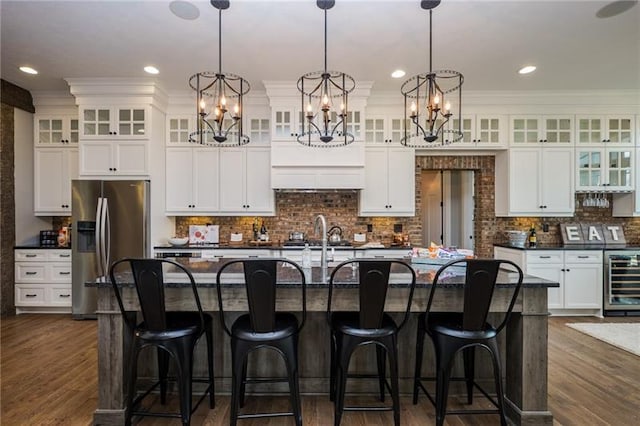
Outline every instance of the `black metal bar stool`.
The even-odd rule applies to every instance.
[[[130,425],[133,416],[180,417],[184,425],[189,425],[192,413],[209,393],[209,408],[214,408],[213,348],[212,318],[210,314],[203,313],[195,282],[191,273],[181,265],[172,261],[161,259],[133,259],[127,258],[114,262],[109,271],[110,279],[124,320],[133,335],[128,361],[126,425]],[[191,283],[196,311],[191,312],[185,311],[174,312],[166,310],[165,299],[163,266],[173,274],[179,274]],[[166,413],[137,410],[139,403],[160,385],[161,405],[166,404],[166,399],[169,363],[171,358],[175,361],[178,389],[180,400],[180,413]],[[159,380],[143,393],[137,397],[136,385],[138,357],[142,349],[156,346],[157,354]],[[193,355],[196,344],[202,335],[206,336],[208,375],[207,379],[193,378]],[[131,281],[134,285],[142,316],[142,322],[136,322],[135,313],[126,311],[122,299],[120,286]],[[192,408],[192,382],[207,382],[206,390],[196,404]]]
[[[303,270],[295,263],[284,259],[272,258],[252,259],[232,260],[224,265],[217,272],[217,290],[221,322],[225,331],[231,338],[232,372],[232,386],[230,424],[235,426],[238,419],[262,417],[293,416],[297,426],[302,425],[302,417],[298,378],[298,337],[306,319],[306,284]],[[244,405],[245,389],[247,383],[265,383],[289,381],[290,397],[292,412],[278,413],[239,414],[240,408]],[[287,378],[247,378],[247,358],[249,353],[256,349],[265,347],[275,349],[284,359],[287,370]],[[240,275],[246,289],[248,308],[248,313],[240,315],[229,328],[225,320],[223,294],[222,296],[223,275],[232,276]],[[280,275],[283,279],[284,284],[291,288],[298,286],[301,292],[301,321],[294,313],[277,311],[278,279]]]
[[[452,261],[442,266],[436,273],[431,289],[425,313],[420,314],[418,322],[414,382],[413,403],[417,405],[419,389],[423,391],[436,408],[436,425],[442,425],[446,414],[473,414],[500,413],[501,425],[507,425],[504,410],[504,399],[497,337],[508,321],[519,293],[523,278],[522,270],[512,261],[495,259],[461,259]],[[436,292],[441,282],[446,282],[446,275],[458,268],[454,275],[464,275],[464,299],[462,312],[431,312],[431,306]],[[474,409],[447,411],[447,404],[449,381],[466,381],[467,403],[472,405],[474,386],[497,408],[488,410]],[[493,299],[495,287],[499,272],[513,275],[509,280],[513,285],[513,292],[507,310],[496,328],[486,320]],[[475,347],[485,348],[489,353],[492,361],[496,394],[496,399],[475,382]],[[436,362],[436,378],[421,377],[422,359],[425,334],[429,335],[434,345]],[[454,356],[462,350],[465,377],[450,378]],[[422,382],[424,380],[435,380],[436,384],[435,400],[429,393]],[[503,264],[512,271],[499,270]],[[462,272],[462,267],[466,267],[466,271]]]
[[[400,422],[397,353],[397,334],[407,321],[409,313],[416,281],[416,275],[412,268],[403,261],[391,259],[357,259],[343,262],[335,267],[330,277],[327,311],[327,318],[331,331],[331,352],[330,397],[335,406],[334,425],[339,425],[344,411],[381,410],[394,411],[394,424],[398,426]],[[384,402],[385,388],[390,392],[392,399],[392,406],[364,407],[344,407],[344,401],[347,378],[377,378],[379,383],[380,400]],[[338,285],[345,275],[351,277],[357,271],[358,277],[359,311],[332,311],[332,303],[334,286]],[[384,311],[391,272],[410,288],[402,321],[398,326],[390,315]],[[377,366],[377,374],[348,374],[351,355],[358,346],[376,344]],[[387,355],[389,359],[389,364],[391,384],[387,383],[385,369]]]

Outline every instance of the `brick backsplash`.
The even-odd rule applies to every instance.
[[[581,207],[581,196],[576,203],[576,216],[569,218],[499,218],[495,216],[495,156],[416,156],[416,215],[412,217],[358,217],[358,193],[349,191],[307,193],[289,192],[276,192],[276,217],[257,218],[264,221],[272,241],[286,241],[291,231],[302,231],[314,239],[313,220],[318,213],[326,216],[328,228],[338,224],[343,230],[345,239],[353,240],[353,233],[366,233],[368,241],[379,241],[388,245],[392,240],[394,224],[401,224],[404,232],[409,234],[412,246],[422,246],[421,199],[421,170],[473,170],[475,191],[474,228],[475,252],[480,257],[492,257],[494,243],[506,241],[505,230],[528,230],[532,226],[536,226],[539,243],[544,244],[561,244],[559,229],[560,223],[610,223],[623,225],[628,244],[640,244],[640,218],[612,218],[611,209],[585,208]],[[216,224],[220,226],[220,239],[222,243],[228,242],[231,232],[242,232],[245,242],[251,239],[253,221],[256,217],[176,217],[176,235],[187,236],[190,224]],[[549,224],[549,232],[542,232],[542,223]],[[373,232],[367,233],[367,223],[373,225]]]

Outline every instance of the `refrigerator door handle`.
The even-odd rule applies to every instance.
[[[102,242],[101,238],[102,234],[102,225],[101,221],[102,213],[102,206],[103,198],[99,197],[97,202],[96,217],[95,238],[96,254],[98,270],[98,278],[102,277],[106,274],[103,272],[102,253]]]
[[[108,274],[110,263],[111,238],[110,219],[109,212],[108,199],[104,197],[104,205],[103,207],[105,219],[103,223],[104,227],[104,231],[103,233],[105,241],[104,244],[105,249],[103,252],[104,264],[105,276],[107,272]]]

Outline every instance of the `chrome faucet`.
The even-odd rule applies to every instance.
[[[314,230],[316,236],[320,230],[319,221],[321,225],[322,238],[321,261],[322,283],[327,283],[328,268],[327,259],[327,225],[325,217],[321,213],[315,217]]]

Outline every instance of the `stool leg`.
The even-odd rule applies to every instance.
[[[463,350],[464,370],[467,393],[467,402],[470,406],[473,402],[473,388],[475,372],[475,347],[468,347]]]
[[[391,393],[393,404],[394,426],[400,426],[400,413],[398,373],[397,348],[397,336],[394,334],[385,339],[385,347],[389,358],[389,362],[391,381]]]
[[[127,387],[128,390],[127,395],[127,408],[125,420],[125,426],[131,426],[132,414],[134,409],[133,404],[135,398],[136,392],[137,370],[137,360],[140,349],[138,340],[134,338],[131,347],[129,358],[129,371]]]
[[[167,382],[167,378],[169,362],[169,355],[167,351],[159,347],[157,349],[157,354],[158,370],[160,385],[160,400],[162,405],[166,405]]]
[[[215,389],[214,374],[213,345],[213,333],[211,328],[208,326],[205,332],[207,334],[205,335],[207,347],[207,355],[209,386],[209,404],[211,409],[215,408]]]
[[[244,407],[245,401],[245,395],[246,385],[247,375],[248,359],[248,355],[244,360],[243,366],[242,369],[242,378],[240,386],[239,404],[240,408]]]
[[[329,397],[330,401],[334,402],[336,394],[336,347],[335,336],[332,331],[330,339],[330,351],[331,349],[330,358],[330,382]]]
[[[493,363],[494,377],[496,392],[496,398],[498,405],[500,413],[500,417],[501,425],[504,426],[507,424],[504,409],[504,393],[502,384],[501,373],[501,366],[497,344],[495,339],[492,339],[486,343],[488,343],[489,352],[490,352]]]
[[[299,388],[298,367],[297,338],[295,335],[283,340],[278,346],[284,356],[285,362],[287,369],[288,378],[290,390],[290,399],[296,425],[298,426],[302,426],[302,414]]]
[[[338,373],[336,379],[337,385],[336,400],[334,418],[334,426],[339,426],[344,409],[344,402],[346,385],[350,359],[353,351],[357,345],[357,341],[351,339],[347,336],[342,335],[338,337],[337,344],[336,360],[338,365],[336,369]]]
[[[241,341],[232,337],[231,345],[232,353],[232,388],[231,397],[230,420],[230,425],[234,426],[237,424],[242,380],[242,372],[248,350],[245,344]]]
[[[425,331],[423,321],[420,319],[417,328],[416,353],[414,379],[413,399],[413,403],[415,406],[418,402],[419,385],[420,383],[422,363],[424,343],[425,337]]]
[[[451,353],[447,350],[437,347],[437,353],[436,368],[437,372],[436,383],[436,425],[441,426],[444,424],[444,420],[446,413],[451,364]],[[442,346],[441,342],[436,346]]]
[[[386,368],[386,349],[380,345],[376,344],[377,364],[378,371],[379,387],[380,401],[384,402],[385,398],[385,390]]]
[[[189,426],[192,408],[192,375],[193,353],[195,340],[191,338],[185,338],[177,341],[169,348],[173,353],[177,362],[177,374],[180,404],[181,417],[183,425]]]

